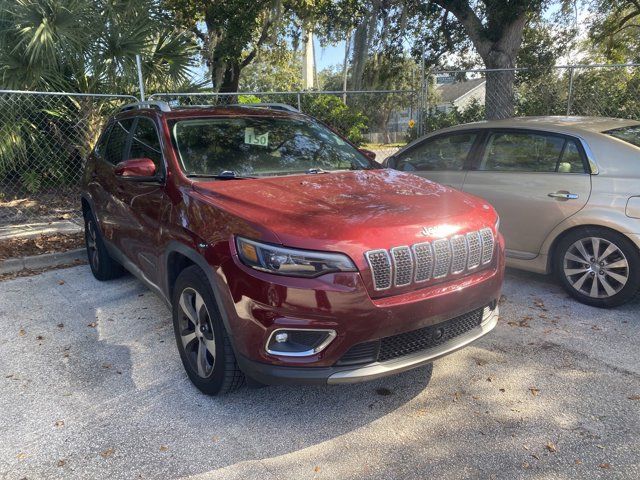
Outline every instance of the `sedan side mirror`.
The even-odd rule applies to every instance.
[[[156,177],[156,164],[150,158],[133,158],[121,162],[116,165],[114,169],[114,174],[117,176],[126,178],[132,180],[141,180],[139,181],[149,180]]]
[[[382,164],[385,168],[395,169],[396,165],[395,157],[391,156],[385,159]]]
[[[361,148],[360,150],[359,148],[360,153],[361,153],[370,160],[375,161],[376,157],[376,153],[373,151],[366,149]]]

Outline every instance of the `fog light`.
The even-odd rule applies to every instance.
[[[268,353],[272,355],[297,357],[308,356],[318,353],[326,348],[336,336],[335,330],[321,329],[279,329],[273,332],[268,339],[265,347]]]
[[[275,341],[278,343],[283,343],[287,342],[288,338],[288,334],[285,332],[280,332],[275,335]]]

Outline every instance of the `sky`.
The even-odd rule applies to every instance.
[[[318,72],[325,68],[336,65],[342,66],[344,58],[345,41],[342,41],[335,45],[329,45],[323,48],[317,38],[313,40],[316,54],[316,68]]]

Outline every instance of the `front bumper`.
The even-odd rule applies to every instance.
[[[499,315],[499,308],[497,304],[493,310],[489,310],[478,327],[437,346],[422,351],[384,362],[376,362],[364,365],[352,366],[318,367],[292,367],[267,364],[251,360],[241,355],[237,357],[239,365],[246,375],[264,384],[331,384],[354,383],[372,380],[402,372],[425,365],[436,359],[451,353],[467,345],[488,333],[496,326]]]

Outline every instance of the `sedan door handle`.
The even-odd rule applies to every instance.
[[[548,196],[553,198],[557,198],[566,200],[573,199],[578,199],[578,194],[571,193],[567,192],[555,192],[553,193],[549,193]]]

